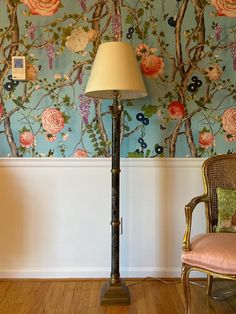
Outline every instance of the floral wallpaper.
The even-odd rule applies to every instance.
[[[236,152],[236,0],[74,0],[0,0],[0,157],[109,157],[111,153],[111,118],[109,110],[109,101],[88,98],[84,94],[87,81],[99,44],[106,41],[119,40],[127,41],[132,45],[142,72],[148,92],[148,98],[132,101],[125,101],[121,132],[121,156],[150,158],[159,157],[205,157],[216,154]],[[25,81],[17,81],[12,79],[11,62],[13,56],[26,56],[27,65]]]

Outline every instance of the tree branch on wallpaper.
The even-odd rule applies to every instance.
[[[236,4],[231,0],[126,0],[79,0],[75,1],[55,0],[0,0],[1,9],[0,16],[0,156],[23,157],[110,157],[111,119],[107,102],[86,97],[84,91],[89,73],[99,45],[103,41],[122,40],[129,41],[133,46],[148,89],[148,97],[141,101],[132,101],[124,102],[125,111],[122,117],[121,136],[121,157],[202,157],[235,151],[236,135],[236,75]],[[14,55],[25,56],[27,61],[26,81],[14,81],[11,72],[11,60]]]

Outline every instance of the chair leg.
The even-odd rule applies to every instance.
[[[191,267],[189,266],[183,266],[182,269],[182,283],[184,295],[185,305],[185,314],[191,314],[191,298],[190,287],[189,278],[189,274],[191,270]]]
[[[212,290],[213,276],[211,275],[207,275],[207,295],[209,295],[210,297]]]

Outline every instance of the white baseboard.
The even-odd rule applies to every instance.
[[[50,268],[38,269],[16,269],[0,270],[0,278],[11,278],[28,279],[32,278],[39,279],[44,279],[48,278],[52,279],[65,278],[110,278],[110,269],[101,267],[97,268],[55,268],[57,267],[49,269]],[[157,277],[171,277],[180,277],[181,271],[179,268],[146,268],[137,268],[139,267],[130,269],[126,268],[120,270],[120,274],[122,278],[134,278]]]

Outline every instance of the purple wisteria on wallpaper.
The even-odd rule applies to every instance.
[[[122,119],[121,138],[121,157],[205,157],[215,154],[236,152],[236,0],[94,0],[0,0],[0,157],[109,157],[111,153],[111,119],[109,111],[109,102],[90,99],[84,95],[86,84],[97,49],[101,42],[116,40],[129,41],[133,47],[148,90],[148,98],[140,100],[124,102],[125,109]],[[18,55],[27,57],[27,81],[13,81],[11,70],[11,58]]]

